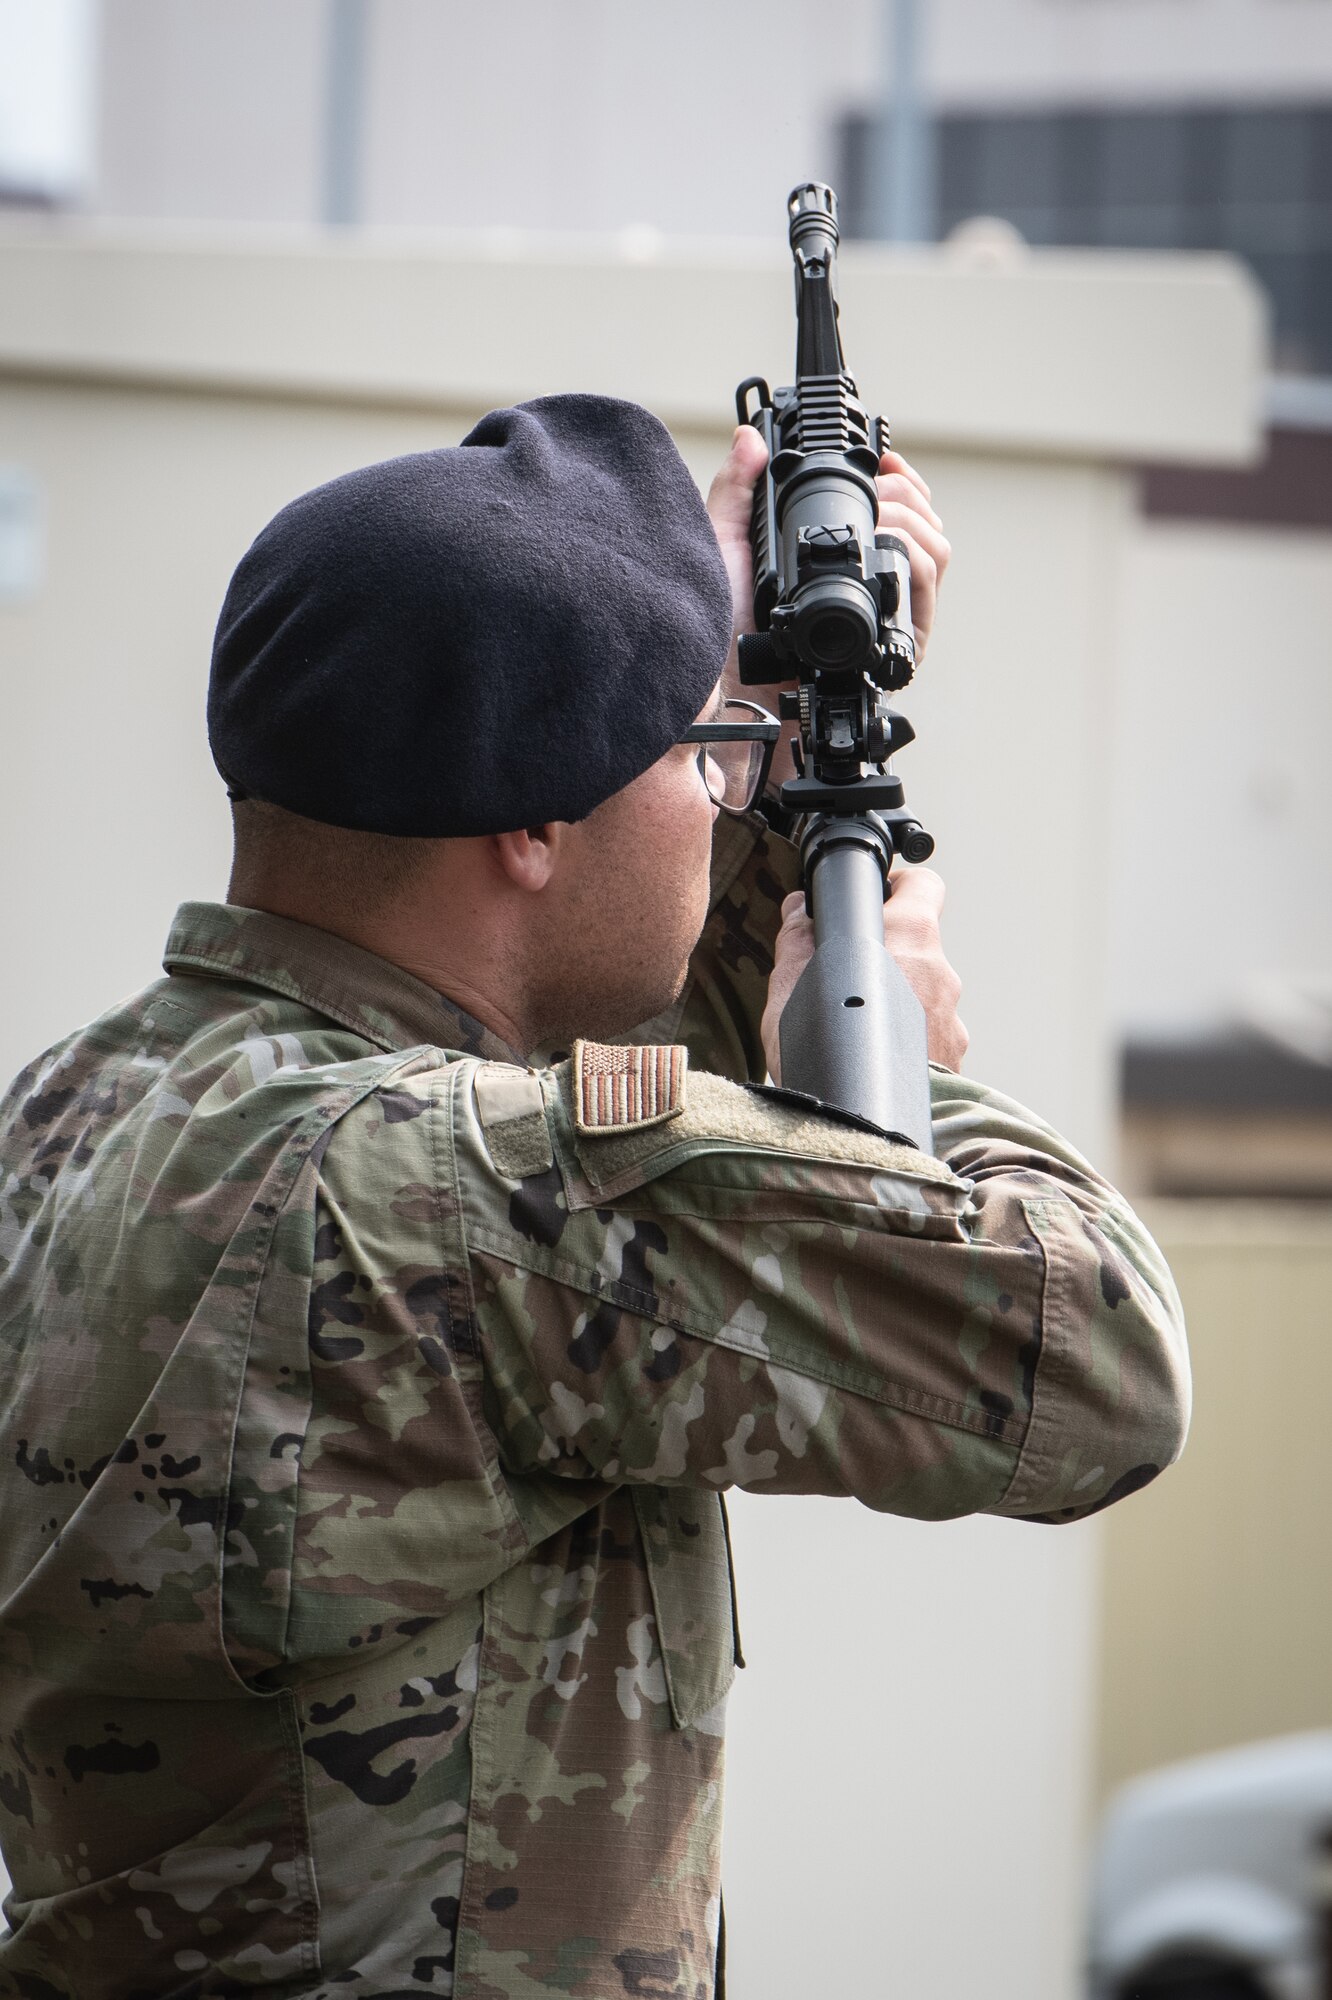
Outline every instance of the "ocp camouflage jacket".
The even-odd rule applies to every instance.
[[[942,1070],[933,1076],[937,1161],[743,1086],[762,1070],[757,1021],[791,854],[752,823],[721,830],[711,916],[684,999],[645,1041],[526,1070],[480,1026],[405,973],[326,934],[260,913],[187,904],[171,932],[165,979],[52,1050],[20,1076],[0,1112],[0,1823],[12,1883],[0,1991],[22,2000],[139,2000],[232,1994],[708,2000],[717,1979],[723,1708],[737,1657],[723,1490],[851,1495],[873,1509],[935,1519],[980,1510],[1053,1521],[1077,1518],[1144,1483],[1178,1451],[1188,1398],[1182,1327],[1168,1271],[1126,1204],[1050,1131],[1011,1102]]]

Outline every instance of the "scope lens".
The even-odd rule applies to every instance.
[[[833,667],[849,664],[858,658],[864,647],[865,629],[860,619],[843,611],[836,610],[824,613],[811,620],[807,629],[806,640],[809,650],[818,664]]]

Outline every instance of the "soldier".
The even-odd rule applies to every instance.
[[[956,1073],[965,1041],[938,933],[938,879],[904,875],[884,927],[928,1011],[937,1160],[769,1092],[781,1008],[810,949],[791,846],[757,811],[764,728],[737,755],[689,735],[724,700],[733,605],[748,606],[746,516],[762,446],[742,432],[712,494],[715,531],[663,427],[632,404],[559,396],[486,417],[462,446],[363,469],[297,500],[262,532],[234,575],[218,630],[208,713],[214,754],[235,799],[236,865],[227,904],[186,904],[170,932],[164,978],[32,1063],[0,1110],[0,1500],[0,1827],[13,1885],[0,1991],[27,2000],[456,1995],[459,2000],[704,2000],[721,1989],[719,1850],[723,1713],[737,1658],[723,1492],[847,1494],[885,1513],[1073,1520],[1146,1483],[1180,1448],[1188,1387],[1179,1303],[1158,1252],[1122,1199],[1031,1113]],[[916,475],[884,461],[883,522],[909,538],[922,643],[948,545]]]

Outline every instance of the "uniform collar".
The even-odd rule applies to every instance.
[[[339,937],[297,921],[230,905],[190,901],[179,907],[167,941],[163,963],[168,973],[195,974],[263,987],[297,1001],[390,1052],[422,1043],[508,1063],[520,1060],[497,1035],[442,994],[399,967]]]

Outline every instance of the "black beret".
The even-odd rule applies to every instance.
[[[208,704],[209,744],[231,788],[329,824],[399,835],[469,836],[582,817],[664,755],[699,713],[727,654],[733,609],[724,564],[701,498],[664,425],[636,404],[593,395],[550,396],[484,416],[460,446],[397,458],[344,475],[292,501],[260,533],[232,576],[215,636]]]

